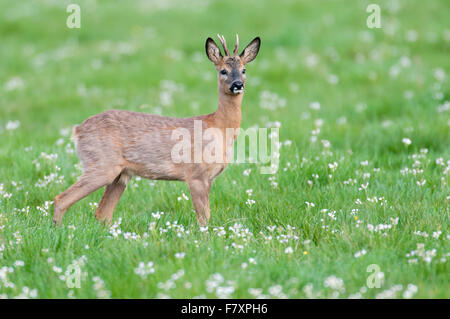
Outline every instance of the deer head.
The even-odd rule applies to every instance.
[[[239,38],[236,34],[236,41],[233,56],[231,56],[226,44],[225,38],[223,36],[217,35],[223,47],[224,53],[224,57],[213,39],[209,38],[206,41],[206,53],[208,57],[214,64],[218,73],[218,86],[220,92],[231,95],[236,95],[244,92],[245,80],[246,79],[245,72],[245,65],[254,60],[258,53],[261,41],[259,37],[257,37],[251,41],[249,45],[238,55]]]

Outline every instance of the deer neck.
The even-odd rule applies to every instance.
[[[239,128],[241,123],[241,106],[243,94],[232,95],[223,93],[219,91],[219,99],[218,108],[214,115],[214,122],[217,127],[226,128]]]

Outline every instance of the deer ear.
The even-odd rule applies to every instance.
[[[213,39],[209,37],[206,41],[205,47],[206,49],[206,53],[209,59],[215,64],[216,64],[222,59],[222,55],[219,48],[216,44]]]
[[[261,42],[260,37],[257,37],[251,41],[249,45],[244,49],[240,55],[241,59],[243,60],[244,64],[248,63],[254,60],[258,54]]]

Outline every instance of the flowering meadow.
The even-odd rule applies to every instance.
[[[449,298],[450,110],[450,46],[449,1],[377,1],[381,9],[381,28],[368,28],[366,7],[371,1],[262,1],[164,0],[127,2],[80,0],[81,29],[66,27],[66,6],[73,1],[48,0],[30,1],[2,0],[0,10],[0,298]],[[92,115],[113,108],[179,117],[210,113],[217,108],[216,70],[205,54],[205,39],[223,33],[232,47],[235,32],[245,44],[258,35],[263,40],[257,59],[247,66],[247,84],[242,109],[242,129],[277,127],[279,167],[275,175],[260,174],[260,163],[230,164],[214,183],[211,193],[211,219],[207,228],[198,226],[188,187],[184,183],[149,180],[133,177],[119,202],[111,225],[102,225],[93,216],[104,190],[97,191],[68,209],[61,227],[53,227],[53,198],[76,181],[82,171],[71,138],[72,127]]]

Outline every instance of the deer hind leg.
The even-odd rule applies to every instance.
[[[111,222],[113,215],[114,210],[129,180],[130,176],[122,172],[112,183],[106,186],[105,192],[100,202],[97,210],[95,214],[96,218],[100,221],[104,222],[108,224]]]
[[[54,215],[53,220],[56,225],[60,224],[65,213],[73,204],[100,188],[112,182],[117,175],[119,175],[121,170],[119,168],[108,171],[87,171],[71,186],[67,190],[55,197],[54,202]]]
[[[210,211],[209,198],[210,188],[211,184],[210,181],[196,180],[192,180],[187,182],[190,189],[192,201],[197,215],[198,223],[202,226],[206,225],[210,218]]]

